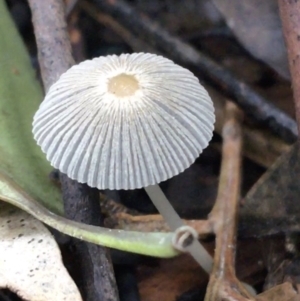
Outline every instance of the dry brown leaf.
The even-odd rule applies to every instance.
[[[35,301],[82,301],[81,296],[76,286],[63,265],[59,248],[51,234],[42,223],[32,217],[28,214],[12,206],[5,203],[0,203],[0,287],[10,289],[26,300]]]
[[[183,293],[193,288],[200,288],[205,286],[207,282],[207,276],[189,255],[183,255],[176,258],[160,261],[158,266],[151,267],[145,266],[140,267],[138,278],[140,279],[139,284],[140,297],[142,301],[155,301],[159,300],[168,301],[173,301]]]
[[[285,232],[288,233],[295,231],[299,231],[300,227],[300,213],[299,200],[300,188],[298,181],[300,170],[300,143],[298,142],[293,145],[291,149],[280,157],[255,184],[248,193],[243,201],[243,205],[240,211],[239,233],[244,237],[253,236],[261,237],[263,236]]]
[[[255,57],[263,61],[275,70],[286,79],[290,78],[286,51],[278,9],[277,0],[213,0],[213,2],[218,9],[223,15],[228,25],[242,45]]]
[[[276,286],[273,288],[257,296],[257,301],[298,301],[300,300],[300,296],[291,283],[287,282],[283,283],[283,284]]]

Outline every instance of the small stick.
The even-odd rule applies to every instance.
[[[84,0],[79,2],[78,6],[84,11],[93,19],[102,24],[106,27],[110,28],[118,35],[122,38],[124,42],[130,46],[135,52],[146,52],[160,54],[154,48],[149,46],[147,43],[136,37],[128,30],[121,25],[118,21],[108,14],[102,12],[97,10],[96,6],[87,1]]]
[[[109,226],[113,228],[131,231],[148,232],[168,232],[171,230],[161,215],[157,214],[149,215],[131,215],[130,213],[122,212],[118,212],[110,215],[105,221]],[[200,237],[208,235],[213,233],[213,229],[210,221],[206,220],[184,220],[183,218],[184,223],[189,226],[195,229]]]
[[[68,17],[72,12],[76,6],[78,2],[78,0],[66,0],[65,5],[65,15]]]
[[[79,10],[75,9],[76,10],[72,11],[68,17],[68,30],[71,44],[72,48],[72,53],[75,61],[78,63],[85,60],[86,58],[85,51],[84,38],[82,34],[81,30],[78,24],[79,16]]]
[[[54,82],[56,82],[60,75],[72,66],[74,63],[71,53],[71,47],[64,15],[64,6],[62,0],[49,0],[45,1],[35,0],[29,0],[29,4],[31,8],[35,33],[38,49],[38,56],[45,90],[47,91]],[[111,300],[116,301],[119,299],[111,261],[106,248],[89,243],[77,240],[72,240],[73,245],[76,255],[77,261],[75,267],[80,270],[79,288],[85,301],[104,301]],[[86,185],[80,184],[70,179],[65,175],[61,173],[60,178],[62,186],[63,198],[66,217],[81,222],[101,226],[103,222],[100,208],[98,191],[90,188]]]
[[[288,55],[290,71],[291,75],[294,98],[296,117],[299,131],[300,127],[300,2],[298,1],[278,0],[279,7],[283,29],[285,39],[288,51]]]
[[[250,296],[243,286],[240,284],[235,275],[235,258],[236,238],[237,216],[238,203],[240,195],[240,173],[241,165],[242,137],[240,121],[241,119],[241,113],[237,107],[232,102],[227,102],[226,107],[226,120],[223,129],[223,141],[221,170],[217,200],[209,216],[209,220],[213,225],[216,236],[216,244],[213,269],[211,274],[206,296],[205,301],[230,300],[251,300]]]

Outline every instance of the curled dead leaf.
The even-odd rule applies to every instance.
[[[273,0],[267,0],[263,1],[257,0],[214,0],[212,1],[224,17],[227,24],[231,29],[236,37],[240,42],[253,56],[266,63],[283,77],[287,79],[290,79],[287,56],[278,9],[277,1]]]
[[[51,234],[42,223],[26,213],[8,204],[0,203],[0,270],[0,287],[10,289],[26,300],[35,301],[82,301],[81,296],[75,284],[69,275],[63,264],[59,248]]]

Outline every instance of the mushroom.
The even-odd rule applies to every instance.
[[[184,225],[182,221],[157,184],[182,172],[192,164],[211,140],[215,118],[213,104],[207,92],[200,84],[197,78],[188,70],[161,56],[147,53],[134,53],[132,54],[112,55],[85,61],[72,67],[54,84],[50,88],[34,117],[33,126],[34,137],[53,166],[73,179],[99,189],[135,189],[143,187],[172,230],[176,230]],[[205,270],[210,270],[212,259],[196,239],[189,250]]]

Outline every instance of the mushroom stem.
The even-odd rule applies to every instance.
[[[159,212],[163,217],[172,231],[176,231],[179,228],[186,225],[184,223],[168,200],[158,184],[152,185],[144,188],[149,197]],[[192,244],[187,247],[187,250],[191,255],[206,272],[209,274],[212,268],[213,261],[211,256],[206,250],[203,246],[198,240],[194,240]]]
[[[144,188],[146,192],[155,206],[159,212],[161,214],[168,224],[172,231],[174,231],[178,228],[184,225],[183,221],[181,219],[163,192],[158,184],[154,185],[151,185]]]

